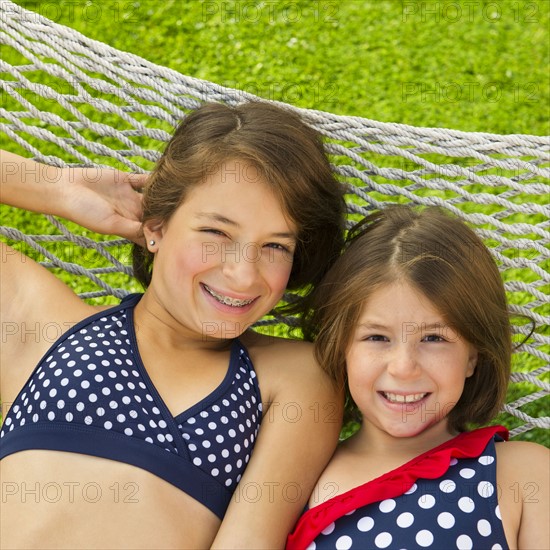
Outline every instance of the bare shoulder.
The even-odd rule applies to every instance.
[[[272,335],[263,333],[250,329],[243,334],[240,338],[247,346],[258,348],[265,348],[272,349],[294,347],[292,348],[300,347],[307,349],[313,349],[313,344],[300,339]]]
[[[3,243],[0,243],[2,276],[1,281],[2,313],[3,321],[16,323],[31,322],[63,322],[66,317],[71,319],[84,317],[92,312],[93,307],[86,304],[63,282],[38,263]]]
[[[270,336],[249,331],[240,338],[246,345],[259,376],[270,379],[273,375],[282,384],[286,385],[291,382],[309,383],[314,382],[331,384],[330,380],[314,358],[312,343],[300,340]]]
[[[550,451],[544,446],[529,442],[513,441],[496,444],[497,464],[497,477],[499,488],[499,503],[507,539],[512,547],[535,549],[546,549],[550,547],[550,538],[548,518],[549,513],[550,487]]]
[[[297,400],[306,402],[317,403],[334,409],[334,417],[339,419],[341,412],[342,392],[316,361],[313,352],[313,344],[303,341],[262,335],[248,332],[240,338],[247,347],[257,373],[264,402],[270,402],[284,400],[288,402]]]
[[[542,445],[535,443],[523,441],[509,441],[496,445],[497,463],[510,470],[519,474],[521,470],[527,476],[532,475],[535,470],[543,469],[547,475],[550,463],[550,450]]]
[[[76,323],[97,311],[96,308],[85,303],[66,285],[46,269],[31,259],[0,242],[1,261],[0,294],[1,301],[0,318],[3,330],[3,341],[0,350],[0,382],[2,397],[5,401],[15,396],[37,362],[58,337]]]
[[[547,488],[550,481],[550,450],[539,444],[522,441],[510,441],[496,444],[497,466],[497,474],[500,487],[512,487],[521,492],[532,492],[534,487]]]
[[[518,510],[523,510],[519,515],[525,519],[526,505],[530,508],[535,504],[548,501],[550,486],[550,451],[544,446],[530,442],[516,441],[511,441],[496,444],[497,465],[497,478],[500,491],[501,508],[505,506],[507,501],[510,508],[519,506]]]

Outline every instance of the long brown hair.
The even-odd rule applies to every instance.
[[[342,248],[345,205],[342,186],[335,178],[318,133],[302,121],[298,115],[275,105],[263,102],[250,102],[235,107],[214,103],[205,104],[186,117],[178,127],[151,175],[144,193],[142,223],[150,221],[167,222],[186,197],[190,190],[204,182],[206,177],[228,160],[238,160],[252,165],[269,185],[281,202],[283,210],[298,227],[298,240],[288,285],[290,290],[302,288],[301,298],[284,308],[284,313],[299,313],[311,289],[320,281],[330,265],[338,256]],[[133,255],[135,276],[146,288],[150,282],[154,255],[146,249],[135,245]]]
[[[503,283],[497,266],[485,245],[467,225],[438,208],[427,208],[421,211],[405,206],[394,206],[371,214],[350,233],[348,248],[331,269],[313,297],[313,312],[308,318],[305,331],[312,338],[316,336],[315,351],[318,361],[334,379],[344,384],[346,376],[345,358],[353,330],[357,323],[363,306],[376,289],[399,280],[406,281],[427,297],[456,331],[478,350],[478,359],[474,374],[466,380],[462,396],[448,416],[450,430],[463,431],[468,423],[483,424],[492,419],[499,411],[505,398],[511,365],[512,342],[509,316]]]

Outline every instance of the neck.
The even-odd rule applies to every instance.
[[[398,437],[390,434],[366,421],[364,421],[360,429],[353,438],[352,446],[355,452],[369,454],[374,456],[379,455],[387,457],[391,456],[400,457],[407,460],[425,452],[451,439],[457,435],[449,431],[447,420],[443,419],[427,428],[418,434],[405,437]]]
[[[151,289],[148,289],[134,309],[134,324],[138,340],[147,339],[166,349],[175,349],[192,351],[205,350],[219,351],[227,348],[231,344],[232,339],[219,339],[209,338],[204,334],[198,333],[183,325],[163,307],[161,302]]]

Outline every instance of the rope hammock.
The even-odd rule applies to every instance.
[[[532,316],[539,327],[515,357],[507,404],[498,420],[507,424],[513,437],[534,428],[550,428],[550,418],[539,413],[548,409],[550,340],[548,334],[550,315],[548,304],[549,263],[548,228],[550,213],[547,202],[550,174],[550,141],[548,137],[463,132],[449,129],[423,128],[338,115],[278,104],[297,113],[326,138],[326,148],[339,179],[346,188],[350,225],[371,209],[393,202],[443,206],[467,221],[487,243],[499,265],[513,313]],[[18,145],[37,161],[56,166],[114,167],[139,173],[150,170],[178,122],[191,110],[210,100],[233,105],[259,97],[184,75],[100,43],[5,0],[0,0],[0,42],[3,52],[0,62],[0,83],[3,91],[0,130],[9,141]],[[121,297],[140,288],[131,276],[129,244],[124,240],[94,235],[69,222],[34,214],[29,218],[31,231],[41,234],[27,234],[9,226],[11,208],[4,207],[0,235],[48,267],[72,274],[83,298],[106,300],[105,296]],[[515,340],[528,332],[528,326],[520,320],[514,323]],[[265,318],[259,325],[281,323],[281,319]]]

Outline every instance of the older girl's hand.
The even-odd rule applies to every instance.
[[[93,231],[104,234],[114,234],[131,240],[139,244],[143,244],[143,238],[141,232],[142,197],[141,192],[146,182],[147,174],[137,174],[102,168],[71,168],[63,169],[62,201],[63,216]]]
[[[12,206],[46,214],[61,216],[93,231],[104,234],[112,234],[127,238],[139,244],[144,244],[141,232],[142,190],[147,178],[147,174],[134,174],[107,168],[88,168],[72,167],[60,168],[43,164],[7,151],[0,151],[1,171],[0,184],[0,202]]]

